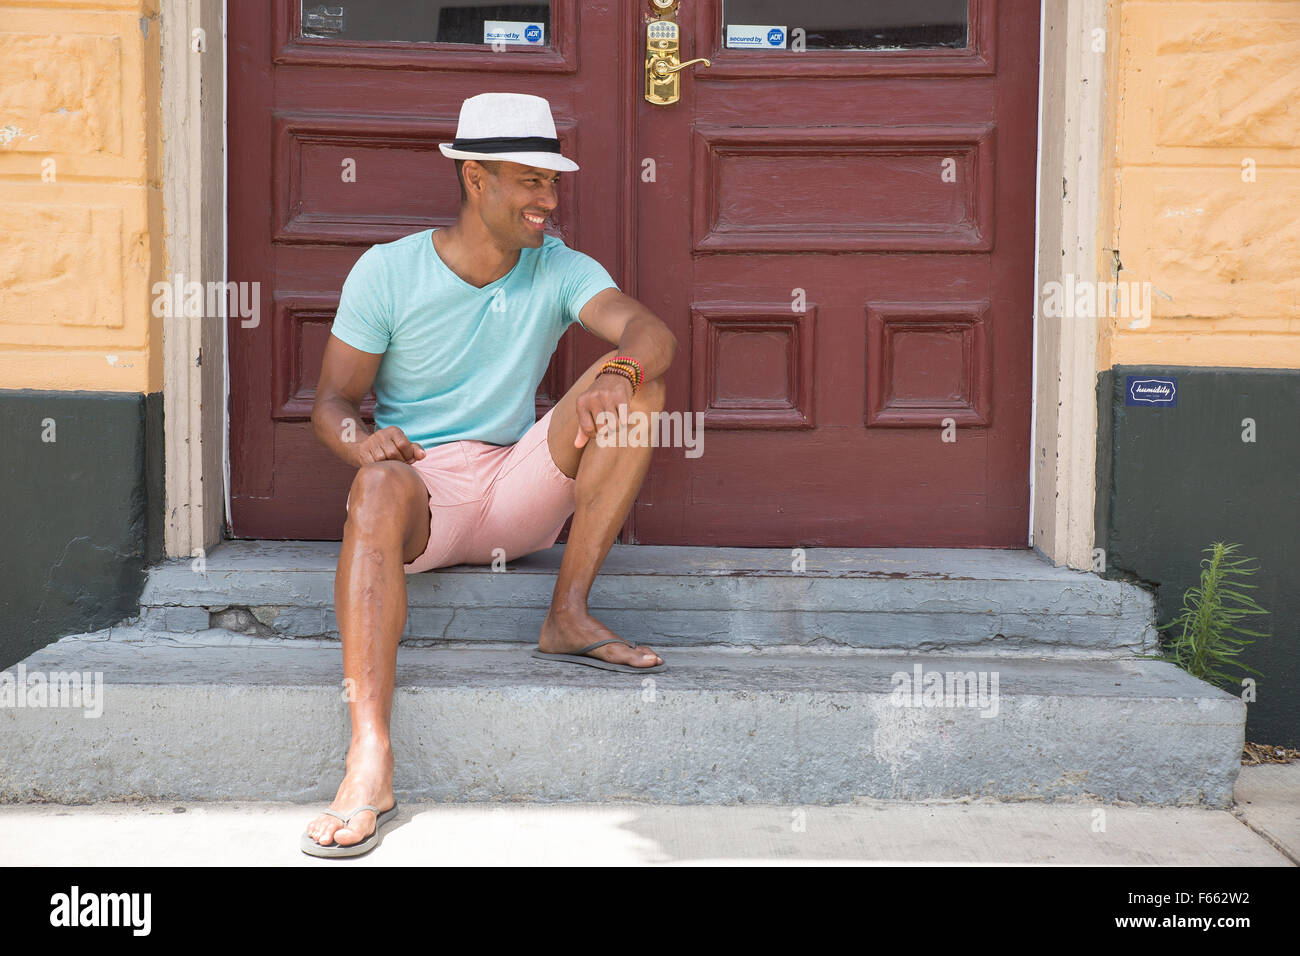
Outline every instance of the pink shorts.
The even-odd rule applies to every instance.
[[[460,564],[491,564],[500,548],[506,561],[552,546],[575,507],[574,494],[575,479],[567,477],[554,463],[546,440],[553,407],[514,445],[502,446],[471,440],[456,441],[425,449],[425,457],[412,463],[430,493],[430,536],[425,552],[403,568],[407,574]]]

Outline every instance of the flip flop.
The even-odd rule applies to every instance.
[[[573,653],[549,653],[537,649],[532,652],[532,657],[540,660],[580,664],[610,670],[633,673],[658,672],[666,669],[666,663],[645,667],[641,667],[606,661],[589,655],[588,652],[606,644],[621,642],[635,649],[636,645],[622,638],[613,638],[594,643]]]
[[[381,813],[376,806],[367,805],[355,808],[345,815],[327,808],[322,812],[340,819],[346,827],[352,817],[366,810],[374,812],[377,817],[376,828],[370,835],[355,845],[342,846],[333,841],[329,844],[320,844],[304,831],[301,837],[300,846],[303,852],[318,857],[346,857],[360,855],[368,852],[380,844],[380,829],[396,815],[398,807],[396,801],[393,807]]]

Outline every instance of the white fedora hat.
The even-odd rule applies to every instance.
[[[442,155],[453,159],[499,160],[559,171],[576,171],[580,166],[561,154],[555,127],[548,100],[537,95],[491,92],[468,97],[462,104],[454,142],[438,144]]]

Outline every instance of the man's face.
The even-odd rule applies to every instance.
[[[501,160],[495,177],[485,169],[481,174],[485,187],[479,201],[479,213],[485,225],[504,248],[541,247],[544,238],[543,225],[557,205],[558,172]]]

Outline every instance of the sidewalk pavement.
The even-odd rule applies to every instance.
[[[298,837],[319,806],[287,803],[102,803],[91,805],[17,804],[0,807],[0,866],[204,865],[313,866],[453,865],[956,864],[1174,866],[1292,866],[1300,863],[1300,764],[1242,767],[1232,811],[1077,802],[1013,803],[979,800],[915,803],[866,801],[834,806],[478,803],[405,803],[376,851],[357,859],[323,860],[307,856],[298,849]]]

